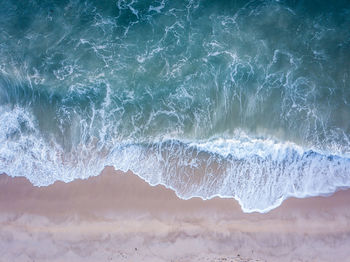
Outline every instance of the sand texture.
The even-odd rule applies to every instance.
[[[149,261],[313,261],[350,261],[350,191],[340,191],[329,197],[316,197],[304,199],[288,199],[278,208],[266,214],[244,214],[235,200],[217,198],[205,201],[195,198],[188,200],[180,200],[173,191],[162,186],[152,187],[131,172],[125,173],[115,171],[111,168],[106,168],[101,175],[84,180],[76,180],[70,183],[57,182],[47,187],[35,187],[25,178],[14,178],[4,175],[0,175],[0,261],[8,262],[15,261]]]

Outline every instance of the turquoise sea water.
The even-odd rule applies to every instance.
[[[163,184],[175,190],[180,198],[199,196],[206,199],[216,196],[237,198],[245,212],[257,211],[266,212],[277,206],[288,196],[302,197],[331,193],[341,187],[350,187],[350,1],[344,1],[253,1],[203,0],[169,1],[114,0],[94,1],[18,1],[2,0],[0,12],[0,171],[13,176],[25,176],[36,186],[46,186],[57,180],[67,181],[98,175],[105,165],[110,165],[122,170],[131,170],[152,185]]]

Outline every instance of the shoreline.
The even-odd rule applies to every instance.
[[[124,173],[107,166],[100,175],[83,180],[75,180],[69,183],[58,182],[46,187],[35,187],[26,178],[20,177],[13,178],[6,175],[0,175],[0,248],[4,261],[178,261],[254,261],[323,261],[350,261],[350,215],[350,190],[341,190],[328,197],[321,196],[308,198],[288,198],[277,208],[267,213],[243,213],[237,201],[232,198],[215,198],[207,200],[196,198],[185,200],[179,199],[173,191],[161,185],[151,186],[136,175],[130,172]]]

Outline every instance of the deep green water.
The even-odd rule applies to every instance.
[[[96,175],[108,164],[122,170],[132,170],[152,185],[161,183],[175,190],[180,197],[200,196],[207,199],[214,196],[231,197],[238,199],[244,211],[267,211],[277,206],[288,196],[301,197],[332,193],[339,187],[350,187],[350,1],[222,1],[143,1],[139,0],[127,1],[14,1],[2,0],[0,12],[0,171],[13,176],[26,176],[34,185],[48,185],[57,180],[69,181]]]

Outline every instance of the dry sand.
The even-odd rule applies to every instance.
[[[266,214],[244,214],[235,200],[218,198],[204,201],[197,198],[182,200],[176,197],[173,191],[162,186],[152,187],[130,172],[126,173],[117,172],[107,167],[100,176],[68,183],[59,182],[47,187],[34,187],[26,178],[13,178],[0,174],[0,261],[8,262],[13,261],[146,261],[264,261],[340,261],[345,262],[350,261],[350,191],[340,191],[329,197],[317,197],[305,199],[288,199],[278,208]]]

